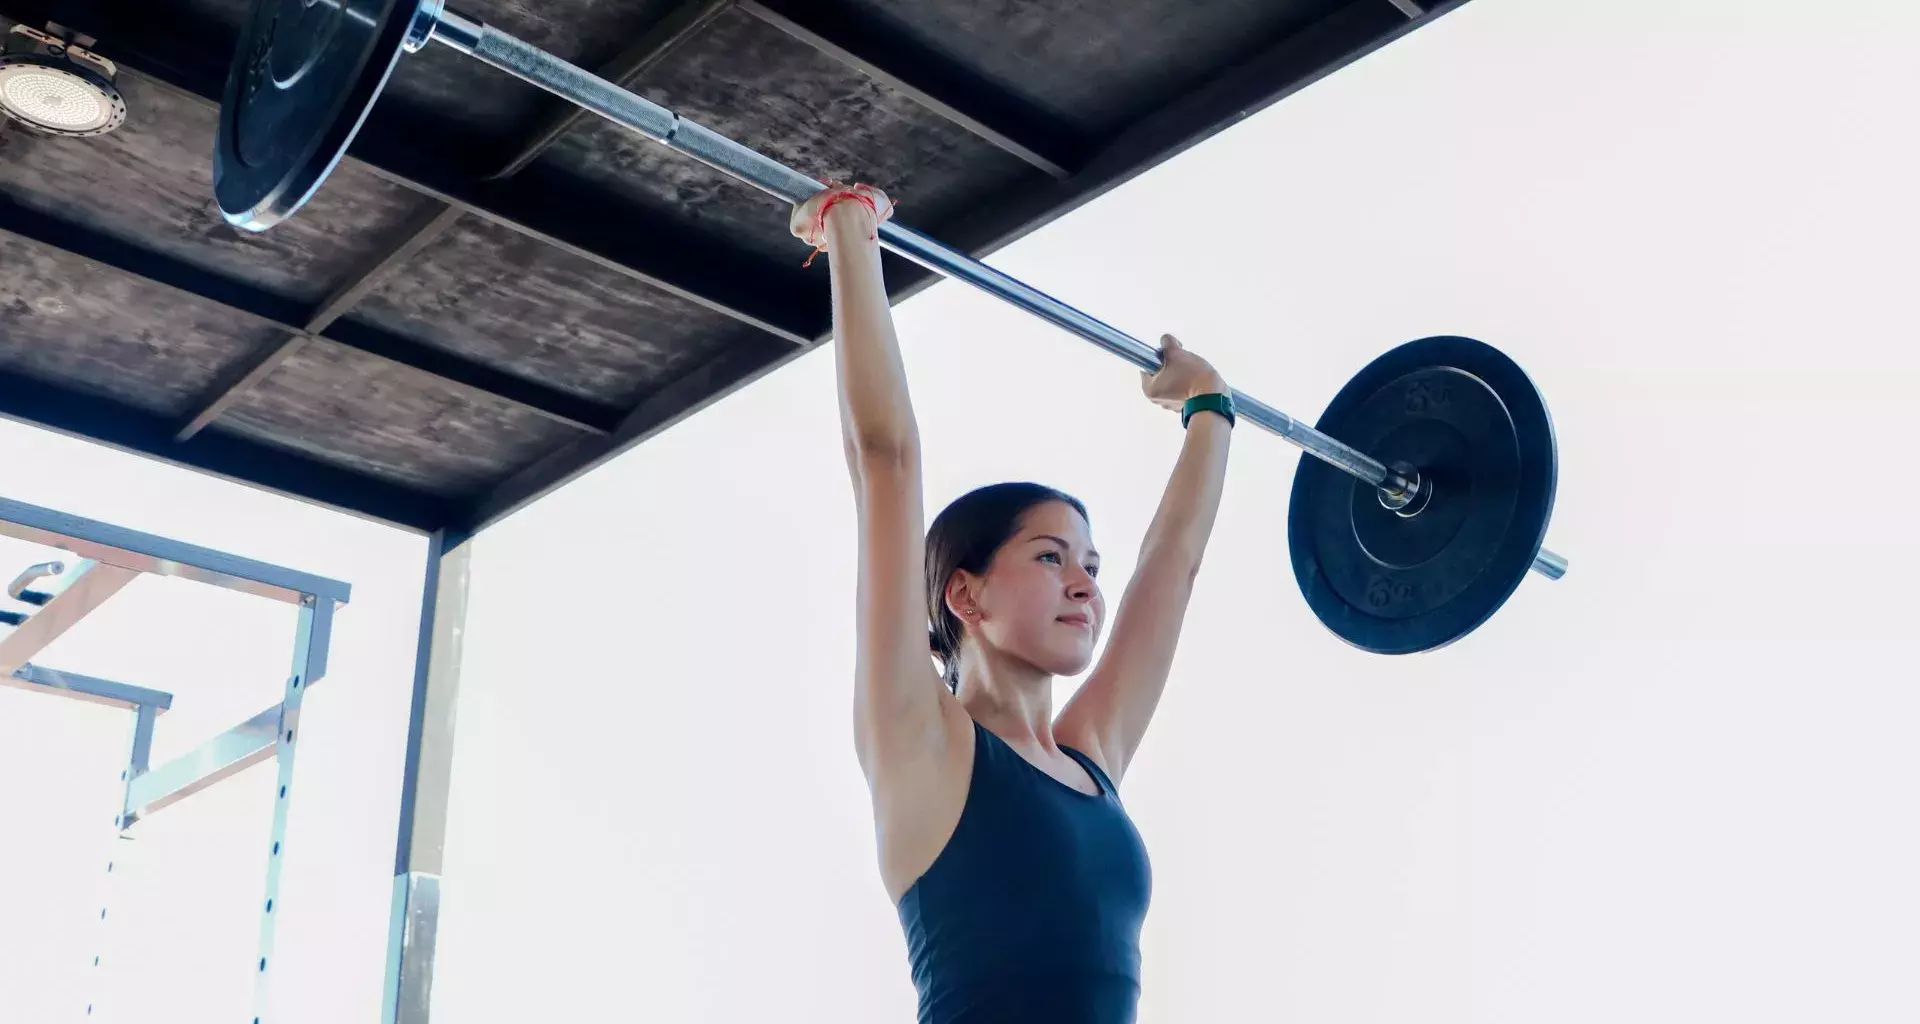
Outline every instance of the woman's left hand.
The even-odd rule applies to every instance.
[[[1163,407],[1178,411],[1188,399],[1196,395],[1212,393],[1228,393],[1229,389],[1223,377],[1204,359],[1188,350],[1173,335],[1162,335],[1162,367],[1152,375],[1142,371],[1142,386],[1146,397]]]

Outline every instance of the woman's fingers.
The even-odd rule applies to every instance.
[[[790,218],[790,232],[818,250],[826,245],[826,222],[829,213],[842,207],[863,209],[876,227],[892,215],[894,204],[884,191],[871,185],[831,183],[795,206]]]
[[[1187,350],[1177,337],[1165,333],[1161,337],[1162,366],[1151,374],[1142,371],[1142,388],[1147,397],[1166,408],[1178,408],[1192,395],[1211,391],[1224,390],[1225,386],[1218,373],[1205,359]]]

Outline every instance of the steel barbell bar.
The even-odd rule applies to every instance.
[[[795,170],[528,43],[446,8],[441,0],[424,0],[416,11],[403,47],[413,53],[435,41],[523,80],[793,205],[825,188],[821,181]],[[880,245],[930,270],[974,286],[1059,327],[1151,374],[1161,367],[1159,351],[1124,332],[1014,278],[890,219],[879,226]],[[1415,506],[1423,484],[1417,471],[1409,476],[1237,389],[1232,394],[1237,414],[1340,470],[1377,488],[1386,508]],[[1565,558],[1543,548],[1535,555],[1532,570],[1558,580],[1568,568]]]

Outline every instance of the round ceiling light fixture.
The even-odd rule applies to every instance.
[[[42,43],[30,52],[13,52],[0,55],[0,112],[36,131],[57,136],[76,137],[104,134],[117,128],[126,118],[126,105],[113,81],[114,65],[86,51],[54,42],[52,46]],[[29,38],[42,36],[35,31]]]

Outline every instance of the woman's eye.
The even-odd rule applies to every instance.
[[[1056,562],[1060,561],[1058,553],[1049,551],[1050,552],[1044,552],[1040,557],[1044,559],[1052,560]]]
[[[1090,576],[1098,577],[1099,572],[1099,565],[1092,565],[1087,567],[1087,570]]]

